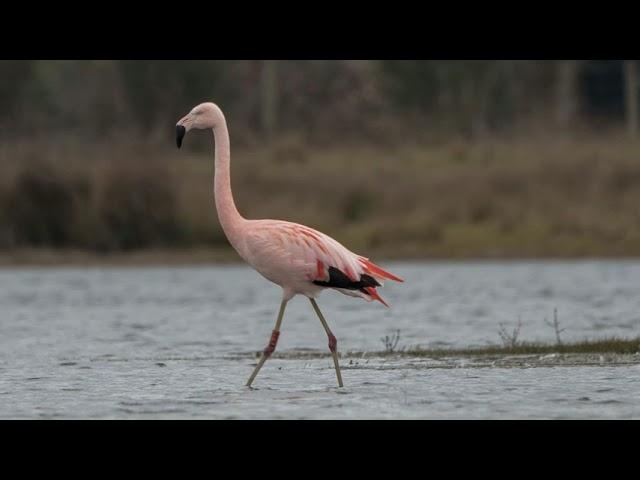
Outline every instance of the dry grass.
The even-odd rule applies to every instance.
[[[387,349],[379,351],[353,351],[341,352],[341,357],[346,358],[398,357],[419,358],[484,357],[501,357],[515,355],[543,355],[558,354],[567,355],[576,354],[589,355],[593,354],[612,355],[640,355],[640,337],[632,339],[624,339],[612,337],[598,340],[588,340],[559,344],[546,344],[522,342],[515,346],[493,345],[482,347],[454,348],[434,348],[434,349],[415,347],[393,351]],[[327,351],[295,351],[274,353],[275,358],[324,358],[330,355]]]
[[[497,355],[542,354],[569,354],[573,353],[588,354],[608,353],[615,354],[636,354],[640,352],[640,338],[630,339],[624,339],[612,337],[599,340],[589,340],[559,344],[545,344],[521,342],[513,346],[493,346],[457,349],[426,349],[416,348],[394,353],[399,355],[433,357],[452,356]]]
[[[234,191],[240,211],[249,218],[280,218],[305,223],[325,231],[353,249],[371,256],[391,258],[426,257],[430,258],[640,256],[640,147],[611,134],[603,138],[488,140],[481,143],[458,141],[434,145],[308,147],[301,139],[287,138],[266,149],[234,150],[232,170]],[[218,225],[213,202],[210,139],[201,138],[187,144],[186,151],[176,151],[169,145],[102,145],[90,150],[73,144],[3,146],[0,153],[0,243],[6,252],[43,245],[101,252],[112,252],[150,248],[192,248],[222,250],[228,247]],[[44,182],[44,194],[23,179],[58,179]],[[24,235],[37,224],[44,232]],[[57,241],[48,240],[53,232]]]

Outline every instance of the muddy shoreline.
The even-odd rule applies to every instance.
[[[212,265],[245,264],[231,247],[194,247],[192,248],[148,248],[126,252],[106,252],[102,253],[84,249],[22,248],[0,250],[0,268],[41,267],[144,267]],[[373,248],[367,250],[369,256],[381,262],[427,262],[434,263],[451,262],[455,263],[470,262],[512,262],[533,261],[546,262],[555,261],[570,262],[599,261],[637,261],[638,256],[605,252],[597,256],[589,255],[562,255],[544,254],[534,255],[487,253],[481,255],[476,253],[448,255],[435,252],[400,252],[382,248]]]
[[[562,353],[538,354],[448,355],[421,356],[404,353],[368,352],[345,352],[340,354],[343,369],[394,369],[479,368],[525,368],[548,367],[593,366],[623,366],[640,365],[640,351],[635,353]],[[288,360],[306,360],[331,359],[329,353],[313,350],[291,350],[273,353],[273,359]],[[254,357],[258,359],[260,352],[248,352],[243,354],[226,356],[226,358],[239,360]]]

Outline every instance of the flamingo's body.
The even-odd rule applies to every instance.
[[[222,112],[214,103],[204,103],[196,107],[177,124],[177,141],[180,148],[184,136],[188,130],[212,128],[215,136],[215,165],[214,188],[216,206],[222,227],[231,244],[242,258],[267,279],[279,285],[283,290],[283,297],[278,319],[269,344],[248,383],[250,385],[264,362],[275,349],[286,302],[299,293],[309,298],[329,337],[329,346],[333,356],[340,387],[342,383],[337,356],[336,341],[318,307],[315,298],[323,289],[331,288],[347,295],[363,298],[368,301],[377,300],[388,306],[375,290],[387,279],[398,281],[402,279],[384,270],[367,259],[352,252],[332,238],[318,231],[303,225],[279,220],[249,220],[242,217],[236,209],[230,186],[230,150],[227,126]]]
[[[332,288],[344,294],[363,298],[368,301],[377,300],[388,306],[375,290],[386,279],[401,280],[397,277],[383,270],[365,258],[352,252],[330,237],[316,230],[296,223],[274,220],[247,220],[243,227],[244,231],[237,249],[242,258],[266,278],[282,287],[285,299],[290,299],[297,293],[314,299],[324,288]],[[341,274],[330,275],[335,269],[346,277],[345,282],[341,284],[336,277]],[[367,283],[367,277],[372,279]],[[360,288],[358,283],[364,283]]]

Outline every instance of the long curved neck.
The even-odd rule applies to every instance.
[[[237,209],[233,198],[230,181],[230,142],[226,122],[222,116],[213,130],[215,142],[215,160],[214,183],[214,191],[216,207],[222,228],[232,245],[237,249],[238,242],[239,228],[245,219],[240,214]]]

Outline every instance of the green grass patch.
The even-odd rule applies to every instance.
[[[612,337],[596,340],[588,340],[570,343],[556,344],[547,344],[524,342],[514,346],[495,346],[443,349],[434,349],[412,348],[396,351],[366,352],[367,355],[391,356],[424,357],[436,357],[498,355],[555,354],[592,354],[596,353],[627,354],[635,354],[640,352],[640,337],[633,339],[624,339]],[[356,356],[361,355],[365,352],[349,352],[349,356]]]

